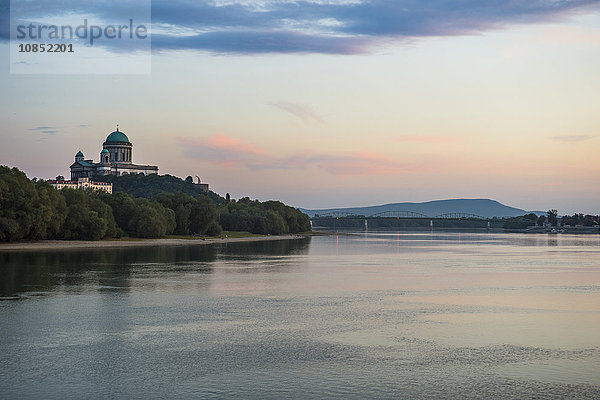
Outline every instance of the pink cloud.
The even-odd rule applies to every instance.
[[[230,151],[260,155],[265,154],[265,150],[257,147],[253,144],[249,143],[244,143],[241,139],[231,138],[220,133],[218,133],[210,139],[209,143],[217,148],[226,149]]]
[[[184,148],[185,153],[192,158],[202,158],[226,167],[230,167],[241,166],[252,162],[256,159],[263,157],[268,157],[265,150],[258,147],[250,143],[245,143],[239,139],[229,137],[220,133],[208,138],[204,138],[195,140],[181,137],[177,138],[179,145]]]
[[[316,168],[338,177],[357,176],[396,175],[427,171],[429,168],[411,163],[407,159],[398,160],[375,152],[323,153],[315,153],[306,151],[286,156],[279,156],[269,153],[263,149],[251,143],[247,143],[239,139],[229,137],[222,134],[218,134],[211,137],[198,139],[178,138],[178,142],[188,157],[213,162],[225,167],[245,167],[251,170],[259,170],[278,169],[282,170]]]

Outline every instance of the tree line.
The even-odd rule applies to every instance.
[[[55,239],[76,240],[97,240],[122,237],[158,238],[167,235],[219,235],[224,230],[240,230],[262,234],[296,233],[310,231],[310,222],[307,216],[296,209],[274,201],[264,202],[252,201],[247,198],[236,201],[229,198],[217,202],[205,194],[192,195],[181,192],[170,193],[166,191],[158,192],[153,198],[135,197],[131,194],[120,192],[110,194],[100,191],[64,189],[59,191],[43,180],[32,181],[19,169],[0,166],[0,241]]]
[[[228,200],[219,210],[219,223],[223,229],[231,231],[247,231],[253,233],[281,234],[290,233],[307,232],[311,230],[310,220],[308,216],[296,209],[286,205],[278,201],[271,201],[261,202],[244,197],[236,201]]]
[[[564,226],[594,226],[600,224],[600,216],[586,215],[581,213],[577,213],[572,216],[567,215],[559,217],[557,209],[551,209],[544,215],[538,215],[532,213],[521,216],[509,218],[505,221],[504,226],[505,229],[525,229],[532,226],[537,226],[541,227],[546,225],[555,227],[559,225]]]
[[[582,213],[577,213],[571,216],[563,216],[561,219],[561,226],[593,226],[600,225],[600,216],[596,215],[597,216],[591,215],[585,215]]]

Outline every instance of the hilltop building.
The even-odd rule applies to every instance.
[[[100,182],[94,182],[89,180],[89,178],[79,178],[76,180],[51,180],[47,182],[58,190],[62,190],[64,188],[77,189],[81,188],[85,189],[102,190],[112,194],[112,183]]]
[[[70,166],[71,176],[71,180],[75,181],[80,178],[88,178],[97,175],[114,175],[118,176],[126,174],[137,174],[141,173],[145,175],[154,174],[158,174],[158,166],[152,165],[140,165],[132,163],[132,144],[124,133],[119,131],[118,124],[116,131],[110,133],[103,144],[103,148],[100,154],[99,162],[95,163],[91,160],[86,160],[84,155],[80,150],[75,156],[75,162]]]

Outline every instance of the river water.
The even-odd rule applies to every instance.
[[[537,398],[600,399],[600,236],[380,232],[315,237],[299,240],[197,246],[0,253],[0,370],[0,398],[14,399],[113,398],[277,399],[460,398]]]

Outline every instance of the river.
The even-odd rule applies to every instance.
[[[225,245],[21,252],[0,252],[0,390],[0,398],[15,399],[111,398],[280,399],[366,399],[373,398],[442,399],[537,398],[600,399],[600,236],[502,234],[438,232],[371,232],[269,242],[233,243]]]

